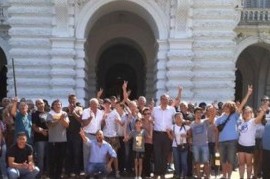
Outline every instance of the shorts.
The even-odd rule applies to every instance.
[[[119,137],[105,137],[105,141],[109,143],[116,152],[117,152],[120,147],[120,144]]]
[[[253,154],[255,150],[255,146],[244,146],[238,143],[237,148],[238,152],[241,152]]]
[[[209,161],[209,150],[208,145],[204,145],[200,146],[192,146],[192,149],[194,158],[194,162],[197,163],[208,163]]]
[[[144,157],[144,152],[139,152],[133,151],[133,158],[136,159],[143,159]]]
[[[221,142],[219,143],[219,147],[221,162],[224,163],[234,164],[236,156],[237,148],[237,140],[230,140],[232,141],[227,141]]]

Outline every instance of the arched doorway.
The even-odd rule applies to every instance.
[[[161,87],[157,88],[157,84],[162,84],[162,82],[157,83],[157,81],[163,81],[165,78],[165,73],[161,73],[157,75],[158,71],[158,67],[162,68],[163,63],[166,59],[166,53],[164,53],[168,47],[167,44],[169,22],[166,15],[160,6],[154,1],[129,0],[125,1],[117,0],[93,0],[87,2],[80,12],[77,19],[79,19],[75,34],[80,47],[83,42],[84,44],[83,48],[78,48],[77,52],[81,55],[76,58],[81,64],[86,63],[78,67],[83,68],[86,77],[82,77],[86,85],[82,88],[85,90],[85,99],[88,99],[96,95],[96,91],[100,87],[100,78],[98,73],[101,54],[108,48],[111,41],[115,41],[114,45],[121,44],[131,44],[131,46],[138,50],[143,57],[144,63],[144,85],[137,85],[137,92],[136,96],[141,94],[145,94],[146,98],[151,98],[155,96],[158,90],[165,88],[166,87]],[[82,56],[81,49],[85,51],[85,56]],[[137,72],[134,66],[128,65],[133,69]],[[136,80],[142,79],[138,75]],[[126,40],[132,42],[130,43],[126,43]],[[125,39],[124,42],[118,39]],[[80,73],[78,68],[78,73]]]
[[[128,87],[131,91],[130,99],[138,98],[138,95],[144,95],[145,83],[145,69],[144,58],[137,49],[129,45],[122,44],[118,44],[107,48],[101,55],[99,59],[96,73],[97,75],[97,88],[104,88],[104,93],[105,97],[113,96],[111,95],[122,97],[122,87],[123,81],[128,81]]]
[[[253,94],[249,100],[248,104],[256,108],[260,105],[260,98],[264,95],[270,96],[270,57],[270,46],[262,43],[258,43],[247,47],[247,48],[242,51],[237,60],[236,67],[237,68],[236,75],[236,87],[235,96],[236,100],[243,100],[238,98],[240,97],[243,98],[246,93],[247,85],[252,84],[253,86]]]
[[[6,56],[3,50],[0,47],[0,100],[4,97],[8,96],[7,95],[7,66],[6,68],[7,61]]]
[[[243,93],[242,95],[243,89],[243,77],[240,70],[238,68],[235,73],[236,78],[235,83],[236,83],[235,88],[235,100],[237,101],[241,101],[242,97],[243,99]]]

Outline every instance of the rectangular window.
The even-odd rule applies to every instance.
[[[270,8],[270,0],[243,0],[244,2],[243,4],[245,8]]]

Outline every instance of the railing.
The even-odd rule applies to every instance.
[[[270,9],[268,8],[244,8],[241,12],[241,20],[239,24],[242,25],[251,25],[266,24],[270,24]]]

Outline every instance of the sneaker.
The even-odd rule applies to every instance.
[[[71,173],[70,176],[71,177],[76,177],[76,174],[75,173]]]
[[[119,171],[116,171],[115,173],[115,177],[117,178],[121,178],[120,177]]]

